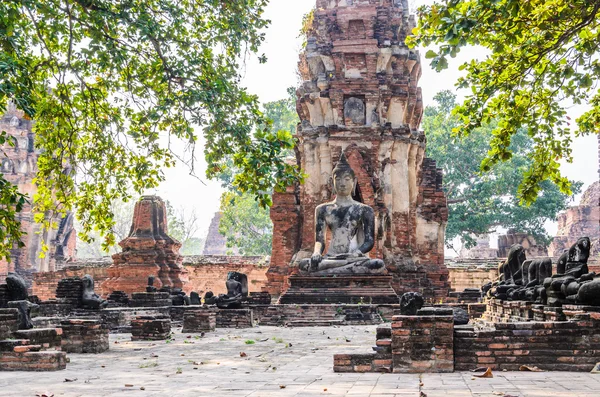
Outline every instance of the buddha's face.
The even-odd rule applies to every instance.
[[[334,175],[333,182],[335,191],[338,196],[351,196],[356,182],[356,178],[349,172],[341,172]]]

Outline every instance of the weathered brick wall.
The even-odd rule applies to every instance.
[[[600,348],[600,313],[590,313],[581,316],[579,321],[529,322],[506,323],[494,323],[495,329],[486,331],[476,331],[472,329],[456,328],[454,341],[455,357],[455,371],[466,371],[483,366],[498,370],[518,371],[522,365],[531,366],[536,366],[543,370],[556,371],[582,371],[589,372],[600,359],[598,352]]]
[[[249,292],[260,292],[266,284],[267,280],[266,273],[268,269],[268,262],[262,257],[209,256],[185,256],[183,262],[184,267],[189,273],[189,282],[185,285],[184,290],[189,293],[195,291],[203,294],[207,291],[212,291],[216,294],[227,293],[225,283],[228,271],[237,271],[248,275],[249,285]],[[69,267],[53,272],[36,273],[34,276],[33,293],[43,300],[54,299],[59,280],[70,277],[81,277],[89,273],[94,279],[96,292],[105,298],[112,292],[103,288],[102,283],[109,278],[108,269],[112,263],[109,257],[102,260],[82,262],[84,264]]]
[[[468,288],[479,288],[488,283],[497,280],[498,276],[497,265],[496,269],[492,268],[473,268],[469,267],[465,268],[461,267],[458,268],[454,267],[448,267],[449,273],[449,282],[454,291],[463,291]]]
[[[216,256],[189,256],[184,258],[184,266],[189,273],[189,281],[184,288],[186,292],[196,291],[202,295],[208,291],[218,294],[227,292],[225,284],[228,272],[236,271],[247,275],[249,292],[260,292],[265,285],[267,280],[266,273],[269,267],[268,262],[262,257]]]

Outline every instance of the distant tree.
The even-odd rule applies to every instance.
[[[182,247],[180,251],[183,255],[201,255],[204,245],[204,240],[195,236],[200,227],[198,216],[195,208],[190,210],[183,207],[175,209],[169,201],[166,201],[168,224],[168,234],[182,243]]]
[[[530,157],[534,144],[533,140],[522,128],[513,137],[510,149],[513,154],[509,160],[496,164],[483,174],[479,166],[489,150],[489,141],[497,125],[495,122],[481,126],[460,139],[452,134],[452,130],[460,124],[460,119],[452,114],[452,109],[456,106],[454,94],[449,91],[443,91],[434,96],[438,106],[430,106],[425,109],[422,127],[427,137],[427,155],[436,160],[438,165],[444,172],[444,189],[447,195],[449,208],[449,219],[446,231],[446,244],[451,247],[453,238],[459,237],[467,249],[476,243],[472,236],[492,233],[498,228],[515,229],[532,234],[541,242],[548,243],[549,239],[543,223],[549,220],[555,220],[558,213],[568,207],[570,196],[562,193],[556,185],[549,181],[543,181],[536,201],[529,206],[522,206],[518,197],[517,187],[534,160]],[[581,186],[580,182],[571,182],[573,191],[579,193]]]
[[[225,192],[221,198],[221,210],[223,215],[220,221],[219,232],[226,237],[228,248],[237,248],[240,254],[245,256],[254,255],[271,255],[273,226],[269,216],[268,210],[262,208],[254,198],[248,194],[240,195],[234,192]]]
[[[521,178],[517,194],[527,204],[544,196],[539,193],[546,190],[545,180],[552,180],[563,193],[570,195],[572,186],[560,171],[560,160],[572,161],[571,134],[572,122],[565,108],[571,104],[588,104],[590,109],[577,120],[576,136],[600,132],[600,95],[597,84],[600,76],[600,1],[580,0],[444,0],[418,9],[419,23],[414,36],[407,38],[409,45],[435,46],[424,55],[438,72],[448,67],[448,57],[455,57],[462,47],[472,45],[483,47],[481,60],[472,60],[459,67],[467,73],[457,81],[457,87],[471,89],[470,94],[455,111],[458,119],[453,132],[461,137],[471,135],[480,127],[494,123],[493,132],[484,138],[489,150],[481,159],[480,168],[487,173],[497,164],[510,160],[515,153],[511,150],[524,129],[531,138],[528,156],[531,160]]]

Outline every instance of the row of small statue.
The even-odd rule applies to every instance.
[[[229,272],[226,281],[227,294],[222,294],[215,296],[213,292],[209,291],[205,294],[204,301],[205,305],[217,305],[217,307],[224,309],[235,309],[240,308],[248,296],[248,280],[246,275],[238,272]],[[189,298],[184,291],[179,288],[173,288],[166,286],[158,289],[153,285],[155,280],[154,276],[149,276],[148,281],[147,292],[169,292],[173,306],[196,305],[200,305],[201,303],[199,294],[196,292],[191,292]]]
[[[528,301],[553,306],[561,306],[567,304],[600,305],[600,275],[590,271],[587,264],[591,248],[591,240],[587,237],[581,238],[560,256],[557,263],[557,273],[553,275],[553,264],[550,258],[527,260],[524,248],[518,244],[511,247],[507,260],[499,265],[499,279],[495,282],[486,284],[482,289],[484,294],[501,300]]]

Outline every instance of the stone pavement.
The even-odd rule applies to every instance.
[[[342,327],[286,328],[262,327],[244,330],[219,329],[202,337],[192,334],[181,334],[181,328],[175,328],[175,340],[168,342],[131,342],[129,334],[111,335],[110,351],[99,355],[69,354],[71,362],[65,371],[46,373],[18,372],[0,372],[0,396],[27,397],[45,394],[57,396],[178,396],[220,397],[321,396],[419,397],[458,396],[495,397],[499,396],[542,397],[600,397],[600,376],[584,373],[565,373],[497,372],[493,379],[476,379],[469,373],[439,374],[337,374],[332,371],[334,353],[368,352],[375,341],[375,326],[348,326]]]

